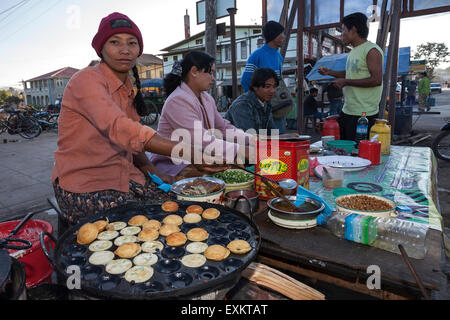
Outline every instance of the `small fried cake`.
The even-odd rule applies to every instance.
[[[104,231],[109,223],[109,221],[107,218],[105,222],[105,220],[100,220],[96,221],[93,223],[97,228],[99,232],[100,232]]]
[[[179,207],[177,203],[173,201],[167,201],[163,203],[161,207],[163,211],[170,213],[171,212],[175,212],[177,211]]]
[[[187,232],[187,239],[191,241],[203,241],[207,239],[209,235],[207,231],[205,229],[201,228],[193,228]]]
[[[130,258],[134,257],[141,252],[141,248],[139,244],[132,242],[128,243],[123,244],[117,248],[114,252],[115,254],[121,258]]]
[[[120,221],[116,222],[109,223],[108,227],[107,225],[107,230],[112,231],[118,231],[126,227],[128,225],[124,222]]]
[[[197,223],[201,221],[202,219],[200,214],[191,213],[187,213],[183,218],[183,220],[185,223],[189,223],[189,224],[193,223]]]
[[[204,253],[205,257],[209,260],[217,261],[221,261],[225,259],[229,256],[230,252],[228,249],[220,245],[215,244],[210,246],[206,249]]]
[[[186,235],[184,233],[180,232],[175,232],[166,237],[166,244],[169,246],[173,246],[175,247],[182,246],[186,243],[187,239]]]
[[[94,241],[97,237],[99,232],[97,227],[92,223],[85,223],[79,230],[77,234],[77,243],[82,245],[87,244],[89,244]]]
[[[247,241],[243,240],[239,240],[238,239],[231,241],[227,246],[227,247],[232,253],[237,254],[243,254],[248,253],[252,249],[250,245]]]
[[[186,213],[188,213],[199,214],[199,215],[203,212],[203,208],[201,206],[197,205],[191,205],[186,209]]]
[[[181,263],[185,266],[191,268],[196,268],[201,266],[205,264],[206,260],[206,259],[203,255],[199,254],[188,254],[190,255],[186,255],[181,259]]]
[[[180,231],[180,229],[177,225],[171,224],[166,224],[162,225],[159,231],[160,235],[164,236],[168,236],[173,233],[176,232]]]
[[[161,222],[157,220],[151,219],[153,220],[149,220],[142,225],[142,227],[144,230],[147,229],[152,229],[159,230],[161,226]]]
[[[148,221],[148,218],[142,215],[135,215],[137,216],[133,216],[128,222],[129,225],[134,226],[142,226],[144,223]]]
[[[205,219],[210,220],[217,219],[220,215],[220,211],[218,209],[214,208],[209,208],[205,210],[204,210],[202,214],[202,217]]]
[[[138,235],[138,239],[141,241],[151,241],[156,240],[159,236],[159,234],[158,230],[152,229],[143,229]]]
[[[178,226],[182,224],[183,223],[183,219],[180,216],[176,215],[168,215],[163,219],[163,223],[168,224],[173,224]]]

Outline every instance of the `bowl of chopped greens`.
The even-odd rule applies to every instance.
[[[236,169],[228,169],[228,170],[214,174],[211,176],[223,180],[225,183],[225,188],[224,193],[234,190],[249,190],[253,189],[254,183],[254,175],[251,174],[242,170]]]

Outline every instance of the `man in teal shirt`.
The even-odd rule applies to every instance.
[[[424,112],[430,110],[430,106],[427,103],[427,98],[430,93],[430,81],[428,77],[426,72],[422,72],[424,73],[421,73],[421,78],[418,85],[419,101],[419,110],[420,112]]]
[[[345,71],[336,71],[321,67],[318,72],[324,75],[330,75],[335,77],[334,85],[343,89],[345,103],[339,117],[338,122],[340,126],[340,136],[342,140],[355,140],[357,122],[364,111],[369,121],[369,129],[374,124],[379,112],[379,104],[381,99],[382,89],[382,78],[383,52],[379,46],[367,40],[369,29],[367,23],[367,17],[362,13],[357,12],[346,16],[342,19],[343,29],[342,39],[345,45],[351,45],[353,48],[347,59]]]

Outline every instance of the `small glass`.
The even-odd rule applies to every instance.
[[[323,172],[322,176],[323,186],[326,188],[331,189],[340,188],[343,186],[344,172],[344,171],[338,168],[327,167],[323,167]]]

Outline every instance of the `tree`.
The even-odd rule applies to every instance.
[[[11,96],[9,92],[6,90],[0,90],[0,104],[5,104],[7,103],[7,99]]]
[[[417,60],[426,60],[426,68],[429,79],[432,80],[434,71],[437,66],[441,63],[448,62],[447,57],[450,57],[450,53],[445,43],[427,42],[426,44],[422,44],[417,47],[413,58]]]

